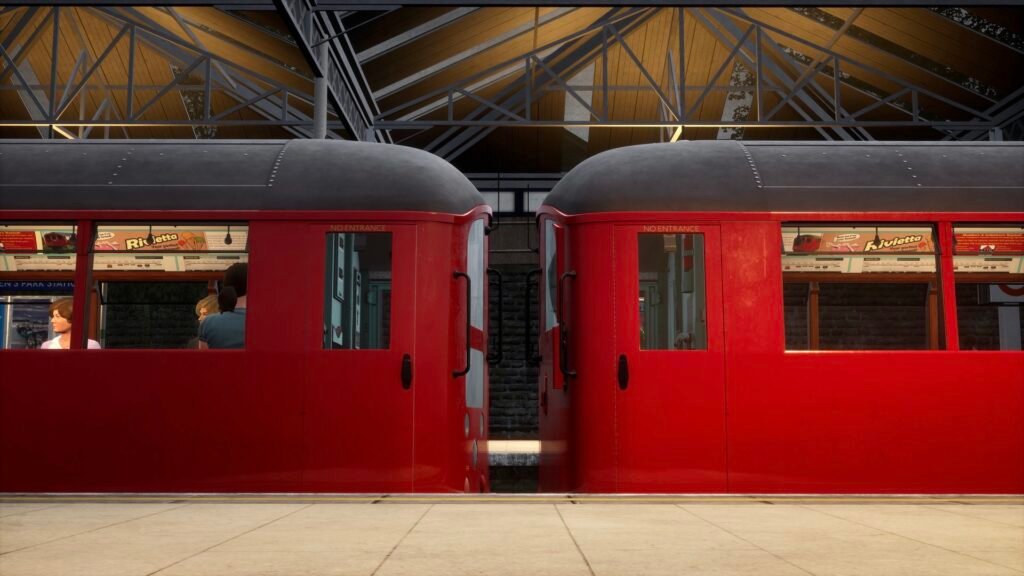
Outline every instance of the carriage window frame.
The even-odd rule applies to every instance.
[[[636,279],[637,309],[636,343],[640,352],[705,352],[709,350],[708,301],[707,239],[704,231],[690,232],[640,232],[636,234],[637,274]],[[644,270],[644,260],[651,261],[650,254],[644,257],[644,237],[650,238],[650,244],[669,257],[665,262],[665,270]],[[661,295],[663,274],[665,295]],[[660,324],[665,323],[663,336]],[[686,266],[688,257],[690,267],[688,272]]]
[[[88,264],[93,285],[90,290],[87,330],[91,338],[99,340],[103,350],[139,350],[158,351],[179,350],[205,352],[199,345],[199,320],[195,316],[195,308],[201,298],[218,294],[223,286],[224,271],[233,264],[250,262],[249,235],[252,224],[248,221],[191,220],[166,221],[96,221],[93,225],[92,241],[88,251]],[[126,301],[123,306],[180,307],[179,323],[184,338],[185,316],[196,321],[195,335],[184,340],[183,345],[173,346],[133,345],[111,347],[107,345],[110,326],[104,307],[119,305],[109,301],[111,284],[181,284],[202,282],[207,284],[205,297],[197,286],[196,302]],[[249,322],[244,322],[244,345],[240,348],[217,350],[223,352],[241,352],[248,347],[250,331]],[[159,264],[158,269],[146,266]]]
[[[324,332],[319,349],[329,352],[387,351],[393,349],[393,313],[392,296],[394,292],[394,252],[396,244],[396,233],[391,230],[365,232],[363,231],[327,231],[322,238],[325,243],[323,311],[321,317]],[[357,236],[387,238],[388,269],[385,279],[380,270],[364,269],[356,257]],[[369,320],[374,314],[381,314],[379,325]],[[359,338],[358,346],[353,346],[353,338],[357,333]],[[362,331],[364,318],[367,320],[367,333]],[[364,337],[369,341],[369,347],[363,344]],[[364,246],[368,246],[371,240],[364,240]],[[385,291],[387,305],[385,310],[384,305]],[[386,325],[386,331],[381,330]]]
[[[785,353],[865,352],[870,353],[948,351],[951,335],[946,332],[944,300],[948,296],[942,281],[942,264],[944,245],[939,232],[940,226],[938,222],[879,222],[863,221],[813,222],[781,222],[780,227],[780,262],[782,285],[782,345]],[[876,344],[864,346],[821,347],[821,307],[819,303],[822,285],[851,285],[924,285],[924,341],[922,347],[888,347]],[[806,335],[804,346],[791,347],[786,287],[792,285],[805,285]],[[810,257],[816,254],[822,268],[812,269],[813,263],[796,266],[794,256]],[[801,242],[796,238],[800,236],[818,236]],[[828,249],[818,251],[823,243]]]
[[[1024,288],[1024,222],[953,222],[952,227],[953,295],[957,319],[957,341],[959,350],[968,351],[1003,352],[1018,353],[1024,350],[1024,294],[1017,293]],[[994,332],[986,334],[966,329],[969,316],[978,321],[978,313],[986,309],[996,308]],[[1006,344],[1012,344],[1016,339],[1016,346],[1011,348]],[[964,300],[974,300],[969,306]],[[1009,278],[1010,282],[1000,282],[1005,278]]]
[[[78,221],[58,220],[11,220],[0,222],[0,352],[8,350],[39,350],[42,343],[55,337],[49,315],[49,305],[56,300],[74,297],[74,285],[78,264],[76,236]],[[20,344],[37,344],[33,347],[19,346],[15,348],[9,347],[16,341]],[[22,319],[22,326],[16,325],[17,319]],[[20,310],[15,307],[30,307]]]
[[[544,296],[544,332],[549,331],[559,326],[559,320],[557,308],[558,266],[558,236],[556,222],[549,218],[544,220],[544,253],[543,272],[544,286],[542,287]]]

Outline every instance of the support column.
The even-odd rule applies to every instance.
[[[327,77],[318,75],[315,79],[314,102],[314,139],[325,139],[327,130]],[[322,70],[326,72],[330,70],[328,59],[329,59],[329,47],[328,43],[324,42],[317,47],[318,51],[317,58],[320,63]]]

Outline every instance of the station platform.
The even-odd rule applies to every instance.
[[[6,495],[0,495],[0,572],[3,576],[355,575],[629,575],[908,575],[1024,575],[1024,496],[783,496],[687,495],[656,496],[566,495],[287,495]]]

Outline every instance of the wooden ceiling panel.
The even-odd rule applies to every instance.
[[[477,11],[463,18],[457,27],[446,28],[436,33],[429,34],[410,43],[401,49],[384,55],[377,59],[374,64],[366,69],[367,78],[374,89],[379,89],[437,64],[462,52],[471,50],[492,38],[529,23],[533,22],[533,10],[526,8],[485,8]]]
[[[390,96],[378,100],[381,108],[385,110],[446,87],[457,80],[471,78],[506,61],[514,61],[519,57],[532,51],[536,47],[543,46],[591,24],[605,10],[579,10],[543,25],[534,32],[525,33],[458,63],[451,66],[442,73],[427,77]],[[370,82],[373,89],[379,89],[384,86]],[[396,74],[390,81],[398,81],[401,77]],[[521,63],[512,62],[513,66],[525,66]],[[467,86],[473,82],[464,82],[462,86]],[[536,75],[542,75],[543,71],[537,70]],[[514,74],[521,78],[520,71]]]
[[[1015,75],[1006,73],[1008,69],[1021,69],[1024,65],[1024,55],[964,28],[929,10],[892,9],[869,8],[856,20],[856,26],[924,57],[941,66],[946,66],[959,73],[995,87],[1004,94],[1015,88]],[[990,54],[988,58],[979,58],[978,54]]]

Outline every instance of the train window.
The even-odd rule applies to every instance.
[[[76,266],[76,231],[74,225],[67,223],[9,223],[0,225],[0,349],[40,349],[45,341],[55,338],[54,329],[50,321],[50,305],[57,300],[71,298],[73,291],[73,279]]]
[[[943,342],[935,234],[931,227],[913,226],[831,226],[787,224],[782,228],[783,250],[782,256],[785,342],[787,350],[901,350],[940,349]]]
[[[76,265],[76,236],[74,226],[69,224],[0,224],[0,272],[24,275],[36,275],[40,273],[73,273]]]
[[[73,297],[73,282],[58,280],[21,281],[17,280],[0,280],[0,349],[39,349],[45,341],[53,339],[56,335],[50,320],[50,306],[54,301]]]
[[[965,227],[954,226],[954,268],[959,339],[960,350],[1022,350],[1024,339],[1024,226]]]
[[[470,228],[467,243],[467,271],[471,280],[471,303],[470,318],[472,327],[483,330],[484,326],[484,303],[485,285],[488,280],[485,269],[484,232],[484,220],[475,220]],[[470,353],[471,357],[470,368],[465,381],[465,395],[467,407],[472,408],[483,408],[484,386],[485,358],[482,350],[471,348]]]
[[[327,264],[324,327],[324,349],[387,349],[390,345],[390,328],[392,281],[392,234],[388,232],[369,233],[331,233],[327,235]]]
[[[705,286],[704,241],[702,234],[659,234],[641,233],[638,239],[639,283],[639,305],[640,319],[639,334],[641,350],[707,350],[706,303]]]
[[[555,226],[551,220],[546,220],[544,234],[544,275],[546,288],[544,292],[545,312],[545,319],[544,330],[550,330],[558,325],[558,317],[556,308],[558,279],[557,262],[557,236]]]
[[[97,225],[92,256],[93,275],[97,288],[93,297],[97,314],[90,333],[107,349],[244,348],[245,314],[247,295],[248,227],[245,223],[219,224],[197,224],[138,223]],[[231,288],[232,297],[227,300],[227,287]],[[224,293],[218,303],[218,292]]]

